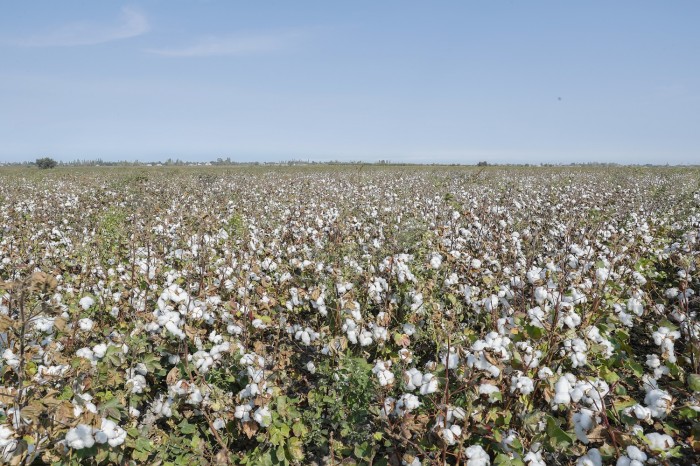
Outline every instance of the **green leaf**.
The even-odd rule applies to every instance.
[[[296,437],[292,437],[287,441],[286,448],[288,453],[290,457],[293,461],[301,461],[304,457],[303,447],[301,439]]]
[[[700,392],[700,374],[690,374],[688,377],[688,387],[694,392]]]
[[[297,437],[304,437],[308,432],[308,430],[305,425],[300,422],[295,422],[292,427],[293,434]]]
[[[543,335],[544,333],[544,329],[540,327],[532,325],[525,325],[525,329],[529,337],[535,340],[536,340],[540,339]]]
[[[362,459],[368,459],[368,455],[371,450],[367,442],[364,442],[360,444],[356,444],[354,450],[354,455],[359,458]]]
[[[600,373],[605,381],[609,384],[612,384],[618,381],[620,378],[615,372],[611,371],[606,367],[603,366]]]
[[[179,425],[180,431],[184,434],[189,435],[195,433],[197,430],[197,426],[193,424],[188,423],[187,420],[183,420]]]
[[[546,431],[554,447],[563,446],[573,444],[573,439],[564,431],[558,426],[554,418],[550,416],[547,416],[547,424]]]

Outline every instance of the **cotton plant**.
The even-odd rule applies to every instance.
[[[411,465],[441,461],[479,465],[514,457],[529,466],[568,460],[582,466],[668,461],[690,451],[684,426],[697,410],[691,351],[700,332],[694,298],[700,290],[693,258],[698,245],[698,205],[688,173],[603,175],[589,171],[498,172],[467,183],[458,170],[411,173],[387,168],[388,177],[364,169],[351,177],[341,172],[278,173],[177,173],[167,183],[150,172],[139,182],[118,184],[100,172],[92,179],[48,177],[39,184],[8,179],[0,185],[0,199],[13,208],[0,210],[0,272],[4,280],[21,281],[27,268],[55,267],[56,289],[46,291],[26,329],[32,341],[23,348],[16,340],[2,349],[3,393],[14,399],[20,371],[28,409],[23,414],[0,396],[0,409],[8,420],[0,430],[1,463],[23,454],[39,423],[25,416],[38,408],[50,416],[66,413],[71,419],[55,425],[52,436],[37,443],[37,455],[55,448],[57,441],[75,457],[93,449],[144,456],[143,462],[177,460],[160,443],[137,444],[125,431],[133,426],[151,439],[168,437],[173,445],[183,438],[178,429],[194,429],[182,451],[199,442],[213,458],[227,447],[237,461],[263,461],[254,455],[283,438],[286,451],[301,465],[320,453],[317,445],[333,443],[336,463],[366,448],[376,459],[401,450],[401,461]],[[11,327],[18,321],[17,295],[0,288],[0,325]],[[539,411],[539,421],[513,431],[494,424],[493,415],[507,407],[518,423]],[[619,454],[599,440],[606,421],[620,434]],[[346,396],[362,397],[366,415],[361,424],[354,423]],[[571,445],[553,444],[546,432],[558,425],[571,440]],[[502,440],[481,443],[472,432],[488,432]],[[670,188],[659,201],[648,202],[656,187]],[[345,427],[329,428],[331,411]],[[681,427],[678,434],[660,428],[668,422]],[[45,409],[32,398],[44,399],[58,408]],[[353,360],[353,376],[342,373]],[[437,449],[417,451],[428,442]]]

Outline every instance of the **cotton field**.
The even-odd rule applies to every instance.
[[[280,168],[102,168],[41,171],[6,169],[0,176],[0,462],[10,464],[188,464],[406,465],[623,466],[699,464],[700,450],[700,170],[670,168],[472,168],[327,166]]]

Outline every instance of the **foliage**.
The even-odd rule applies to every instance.
[[[57,166],[57,162],[53,159],[48,157],[43,157],[45,158],[38,158],[35,163],[36,163],[37,167],[41,169],[48,169],[53,168]]]

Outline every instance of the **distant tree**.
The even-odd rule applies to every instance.
[[[478,162],[477,166],[483,167],[488,166],[488,162],[486,161],[481,161],[479,162]]]
[[[57,166],[57,162],[53,159],[48,157],[43,157],[45,158],[40,158],[36,160],[36,165],[41,169],[48,169],[53,168]]]

